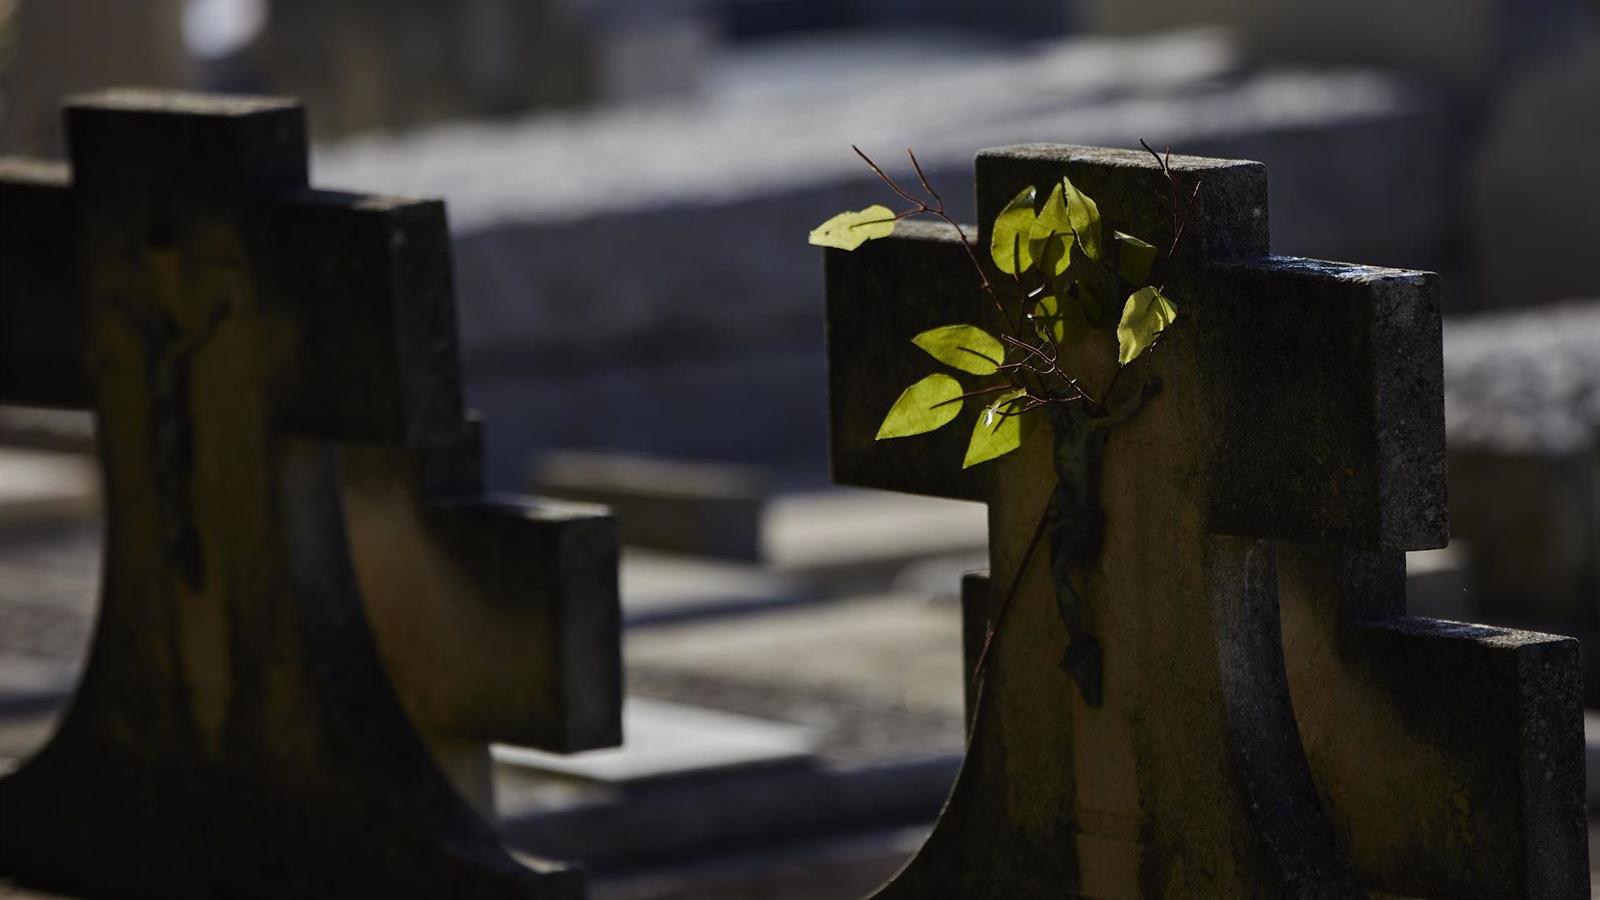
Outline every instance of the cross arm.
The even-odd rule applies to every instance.
[[[1579,897],[1587,890],[1584,814],[1584,751],[1580,646],[1572,638],[1405,616],[1405,555],[1398,552],[1367,553],[1301,545],[1280,548],[1278,569],[1287,665],[1303,744],[1336,829],[1352,837],[1347,852],[1365,884],[1390,896]],[[1385,806],[1382,828],[1369,827],[1372,799],[1406,796],[1408,802]]]
[[[300,434],[344,440],[375,441],[418,447],[446,445],[460,430],[463,413],[448,227],[443,202],[306,190],[271,201],[253,221],[255,256],[265,306],[286,316],[295,328],[295,358],[280,389],[279,407],[286,427]]]
[[[911,338],[925,330],[949,324],[983,324],[987,318],[978,276],[953,227],[920,222],[902,222],[891,237],[869,242],[854,251],[827,250],[825,258],[831,461],[835,483],[963,500],[985,500],[984,471],[960,469],[978,403],[970,400],[962,417],[931,434],[878,442],[875,438],[880,423],[901,392],[912,383],[934,372],[954,373],[911,343]]]
[[[482,493],[474,477],[461,475],[477,467],[477,429],[468,429],[452,447],[418,452],[389,447],[347,445],[342,449],[345,515],[362,594],[390,676],[412,720],[425,732],[481,741],[506,741],[564,753],[620,743],[621,675],[617,532],[614,519],[597,507]]]
[[[1210,517],[1213,531],[1274,539],[1331,543],[1353,549],[1408,550],[1441,547],[1447,542],[1439,284],[1436,274],[1277,257],[1213,268],[1203,301],[1189,304],[1195,332],[1212,336],[1195,350],[1215,436]]]
[[[480,602],[509,627],[502,635],[503,660],[490,664],[510,670],[504,678],[486,673],[477,700],[462,712],[478,711],[479,721],[463,721],[465,732],[563,753],[618,745],[621,741],[620,609],[617,578],[618,548],[615,521],[599,507],[516,496],[492,496],[434,505],[428,511],[429,524]],[[495,650],[481,645],[462,647],[464,665]]]
[[[77,287],[71,173],[65,164],[16,157],[0,159],[0,403],[85,409],[89,403],[89,389],[84,364],[83,307]]]

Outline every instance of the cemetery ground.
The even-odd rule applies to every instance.
[[[627,547],[621,563],[631,745],[626,755],[604,751],[567,758],[500,747],[495,773],[500,831],[515,850],[590,861],[595,900],[860,897],[900,866],[922,841],[955,773],[963,743],[963,670],[957,586],[962,573],[983,568],[986,532],[981,508],[973,504],[846,490],[779,494],[763,503],[756,519],[762,561],[739,559],[711,543],[709,552]],[[98,474],[82,448],[82,423],[25,428],[37,416],[10,416],[8,433],[32,446],[0,449],[0,772],[12,769],[47,740],[75,686],[93,625],[102,547]],[[1411,558],[1413,603],[1442,616],[1469,615],[1460,565],[1447,554],[1422,553]],[[0,884],[0,898],[42,900],[50,896]],[[1599,717],[1590,727],[1590,767],[1600,763]],[[1600,860],[1600,818],[1590,826],[1591,860]],[[618,489],[647,505],[660,499],[624,483]]]

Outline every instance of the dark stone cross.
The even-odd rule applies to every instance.
[[[66,113],[72,165],[0,161],[0,403],[94,409],[107,494],[106,550],[100,615],[83,681],[59,731],[42,752],[0,783],[0,874],[31,884],[98,895],[181,897],[579,897],[582,875],[560,865],[514,861],[472,806],[487,807],[487,742],[501,739],[563,752],[616,744],[620,737],[620,653],[614,522],[595,511],[483,495],[476,428],[462,411],[447,229],[443,204],[309,190],[303,110],[292,101],[116,91],[71,103]]]
[[[878,443],[874,432],[901,389],[936,366],[908,338],[936,325],[989,322],[990,309],[953,229],[918,223],[851,253],[826,253],[833,464],[837,482],[989,503],[992,579],[967,580],[969,665],[1004,595],[1023,569],[969,710],[971,735],[964,766],[931,838],[879,897],[1254,896],[1583,897],[1587,891],[1578,646],[1569,639],[1405,616],[1404,552],[1447,542],[1438,281],[1430,274],[1268,256],[1266,173],[1259,163],[1174,157],[1173,167],[1186,188],[1199,181],[1201,204],[1166,280],[1180,316],[1139,377],[1121,379],[1113,404],[1133,395],[1145,375],[1160,377],[1161,390],[1107,437],[1100,488],[1104,547],[1086,574],[1084,621],[1102,649],[1103,703],[1089,705],[1059,664],[1068,641],[1042,552],[1023,562],[1054,483],[1049,428],[1040,429],[1009,457],[962,472],[960,464],[977,405],[935,434]],[[1047,186],[1064,174],[1096,200],[1109,225],[1165,247],[1173,235],[1165,180],[1149,154],[1032,144],[981,153],[977,159],[978,211],[985,224],[1026,185]],[[1105,356],[1076,360],[1095,393],[1107,386],[1116,363],[1109,336]]]

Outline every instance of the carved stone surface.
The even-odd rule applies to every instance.
[[[615,531],[610,518],[590,510],[481,495],[476,427],[461,410],[447,231],[442,204],[309,190],[303,112],[293,101],[119,91],[69,105],[70,168],[10,159],[0,166],[0,403],[89,408],[97,412],[108,516],[101,612],[84,678],[69,713],[48,746],[0,784],[0,874],[25,884],[109,896],[367,896],[580,897],[581,875],[555,863],[526,868],[506,853],[470,804],[487,806],[487,741],[501,738],[566,752],[619,741],[620,680]]]
[[[1406,617],[1403,552],[1446,543],[1438,278],[1428,274],[1268,256],[1265,171],[1258,163],[1173,157],[1184,184],[1200,183],[1201,205],[1166,282],[1181,317],[1146,364],[1163,388],[1107,439],[1101,488],[1105,546],[1087,577],[1085,623],[1103,647],[1103,705],[1090,707],[1058,664],[1067,639],[1042,553],[1027,553],[1054,482],[1049,429],[1038,429],[1014,455],[963,472],[960,465],[974,410],[935,434],[877,443],[876,426],[903,387],[926,372],[927,357],[908,340],[923,329],[993,316],[952,228],[911,224],[852,253],[826,253],[833,464],[836,482],[989,502],[992,582],[965,585],[969,665],[1004,591],[1017,584],[974,699],[967,760],[932,837],[879,897],[1272,896],[1584,897],[1587,887],[1578,644],[1570,639]],[[1148,154],[1029,144],[979,154],[977,208],[985,224],[1022,188],[1066,176],[1097,201],[1109,225],[1165,246],[1172,238],[1163,177]],[[1095,394],[1110,382],[1116,361],[1112,347],[1076,365]],[[1125,378],[1113,403],[1138,387]],[[972,236],[988,247],[987,225]]]

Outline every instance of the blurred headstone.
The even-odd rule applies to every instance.
[[[762,544],[762,513],[767,494],[766,476],[759,468],[722,463],[660,459],[612,453],[573,451],[553,451],[542,454],[530,480],[540,495],[605,505],[616,515],[623,543],[657,550],[747,560],[760,560]]]
[[[1126,33],[1198,24],[1225,25],[1237,33],[1250,53],[1262,59],[1381,65],[1430,73],[1472,90],[1498,91],[1509,75],[1575,39],[1589,15],[1586,0],[1409,0],[1399,3],[1376,0],[1189,0],[1178,4],[1169,0],[1076,0],[1080,25],[1089,32]]]
[[[539,109],[685,93],[693,89],[712,36],[690,9],[674,14],[636,10],[635,17],[606,17],[586,4],[567,0],[465,0],[448,4],[427,0],[354,0],[333,4],[310,0],[275,0],[260,44],[247,52],[268,89],[303,97],[318,133],[329,136],[357,132],[400,130],[428,122],[502,116]]]
[[[1600,301],[1584,301],[1452,318],[1445,323],[1445,360],[1452,535],[1470,542],[1473,589],[1483,615],[1493,620],[1588,633],[1600,628]],[[1590,691],[1600,690],[1600,666],[1590,666]]]
[[[1003,38],[1033,40],[1065,34],[1072,26],[1073,4],[1070,0],[990,0],[981,4],[958,0],[713,0],[712,6],[725,32],[734,40],[788,36],[806,32],[853,29],[958,30]]]
[[[0,3],[0,19],[8,18],[11,60],[0,64],[0,152],[57,154],[61,151],[60,104],[69,95],[123,83],[155,87],[182,87],[190,76],[182,29],[186,0],[8,0]]]
[[[1590,28],[1587,40],[1566,52],[1554,49],[1521,79],[1513,81],[1485,125],[1483,144],[1472,164],[1472,238],[1475,258],[1481,262],[1486,298],[1495,304],[1524,306],[1594,295],[1600,291],[1600,253],[1595,252],[1596,235],[1600,235],[1600,90],[1600,29]]]

